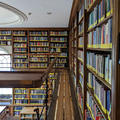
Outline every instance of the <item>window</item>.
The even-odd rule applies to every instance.
[[[0,49],[0,71],[10,71],[11,69],[11,57],[9,53],[8,55],[8,53],[5,49],[1,48]],[[0,99],[9,99],[10,98],[11,100],[12,94],[12,88],[0,88]],[[7,104],[5,102],[3,104]],[[0,109],[2,109],[1,106]],[[0,103],[1,104],[3,103]]]
[[[8,53],[5,49],[1,48],[0,49],[0,71],[10,71],[11,69],[11,58],[9,53],[8,55]]]

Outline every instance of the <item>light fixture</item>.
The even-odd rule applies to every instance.
[[[0,21],[0,25],[8,25],[21,23],[27,20],[28,19],[26,15],[24,13],[17,9],[7,4],[0,2],[0,19],[1,17]]]
[[[31,11],[30,13],[29,11],[28,15],[32,15]]]
[[[53,13],[51,12],[47,12],[48,15],[51,15]]]

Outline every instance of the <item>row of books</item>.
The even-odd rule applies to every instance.
[[[14,43],[14,48],[18,47],[18,48],[22,47],[20,48],[26,48],[27,46],[27,44],[25,43]]]
[[[32,54],[29,56],[35,58],[33,57],[38,58],[44,57],[44,58],[48,56],[45,54],[37,54],[39,55],[35,54],[36,55],[33,54],[32,56]]]
[[[27,89],[22,89],[18,88],[20,89],[15,89],[14,93],[16,94],[20,93],[21,94],[26,94],[30,91]]]
[[[28,99],[22,99],[18,100],[14,100],[14,103],[17,104],[28,104]]]
[[[50,31],[50,35],[53,36],[67,36],[67,31],[55,32],[57,31]]]
[[[45,99],[46,95],[30,95],[31,100],[33,98]]]
[[[80,87],[77,86],[77,93],[78,103],[83,114],[83,97]]]
[[[82,50],[78,50],[78,59],[83,62],[84,58],[84,52]]]
[[[14,109],[14,111],[18,110],[22,110],[24,108],[21,106],[15,106]]]
[[[67,53],[63,52],[59,53],[59,56],[57,57],[67,57]],[[55,57],[55,55],[51,55],[50,57]]]
[[[30,94],[45,94],[46,92],[46,90],[42,89],[36,89],[34,90],[30,90]]]
[[[27,55],[20,55],[14,54],[14,59],[17,58],[18,59],[19,58],[20,59],[25,58],[23,59],[27,58]]]
[[[111,60],[110,55],[105,56],[101,54],[96,54],[91,52],[87,52],[87,62],[88,68],[92,69],[97,74],[101,77],[105,79],[107,82],[111,84],[112,76],[112,58]]]
[[[84,84],[83,77],[80,73],[79,78],[79,83],[82,88],[82,94],[84,91],[83,92],[84,87]]]
[[[49,79],[56,79],[58,74],[56,73],[49,73]]]
[[[105,24],[101,26],[96,28],[94,31],[90,32],[89,31],[88,38],[88,48],[91,48],[89,47],[94,48],[112,48],[112,19],[109,19],[107,23],[108,24]]]
[[[79,12],[79,22],[83,16],[84,12],[84,6],[83,4]]]
[[[0,36],[0,41],[3,41],[1,40],[6,41],[12,40],[11,36]]]
[[[27,42],[27,37],[14,37],[14,42]]]
[[[30,68],[47,68],[48,64],[46,63],[30,63]]]
[[[7,100],[8,98],[8,100],[12,99],[12,95],[10,94],[0,94],[0,100]]]
[[[33,31],[29,32],[29,35],[32,36],[47,36],[48,34],[48,32],[46,31]]]
[[[61,48],[50,48],[50,52],[61,52]]]
[[[26,35],[26,32],[24,31],[13,31],[13,35],[18,36],[16,35],[21,36],[19,35],[24,36]]]
[[[30,62],[47,62],[48,60],[48,58],[44,57],[46,58],[42,57],[44,58],[40,57],[42,58],[35,57],[31,57],[30,60]]]
[[[89,22],[88,27],[89,29],[96,25],[97,24],[99,19],[98,18],[98,7],[97,5],[91,13],[90,12],[89,18]],[[102,0],[102,1],[103,1],[104,0]]]
[[[30,46],[47,46],[48,48],[49,44],[48,42],[47,42],[30,42]]]
[[[83,65],[80,61],[79,64],[79,73],[83,75]]]
[[[47,36],[48,34],[48,32],[46,31],[30,31],[29,34],[31,36]],[[67,35],[67,31],[60,31],[62,32],[56,31],[50,31],[50,35],[53,36],[55,35],[56,37],[56,35],[65,36]],[[13,31],[13,35],[16,35],[14,36],[19,35],[17,36],[21,35],[24,36],[28,33],[25,31],[20,31],[16,30],[18,31]],[[11,35],[12,33],[12,31],[0,31],[0,35]]]
[[[16,63],[28,63],[28,59],[14,59],[13,62]]]
[[[43,99],[39,100],[37,100],[33,99],[35,100],[30,100],[30,104],[44,104],[44,100]]]
[[[20,112],[21,111],[14,111],[14,116],[19,116]]]
[[[65,37],[51,37],[50,40],[52,42],[67,42],[67,38]]]
[[[0,31],[0,35],[11,35],[13,33],[10,31]]]
[[[27,51],[27,49],[25,48],[14,48],[14,53],[26,53]]]
[[[13,68],[27,68],[28,66],[27,62],[26,64],[20,63],[15,63],[14,65],[13,63]]]
[[[80,37],[78,41],[78,45],[79,49],[81,47],[83,47],[84,43],[84,38],[82,37]]]
[[[30,41],[48,41],[48,37],[30,37]]]
[[[92,88],[94,92],[94,96],[95,96],[99,103],[102,107],[102,109],[106,112],[104,113],[110,112],[111,108],[111,94],[110,90],[106,90],[104,87],[97,79],[93,74],[89,72],[88,75],[88,84],[89,88]]]
[[[32,52],[49,52],[49,48],[45,47],[46,48],[39,48],[31,47],[30,50]]]
[[[26,99],[27,98],[28,100],[28,95],[26,94],[16,94],[14,97],[15,100],[17,98],[22,99]]]
[[[64,58],[59,59],[61,58],[57,59],[56,63],[66,63],[68,61]],[[50,58],[50,62],[54,61],[53,57],[51,60]]]
[[[67,44],[62,44],[56,43],[52,43],[51,42],[50,47],[67,47]]]
[[[79,26],[79,36],[82,32],[83,34],[84,26],[84,22],[83,20]]]
[[[96,103],[93,98],[89,93],[87,90],[87,107],[86,116],[86,120],[104,120],[105,119],[99,109]]]
[[[100,4],[96,6],[92,12],[90,13],[89,18],[89,29],[93,27],[97,24],[104,20],[105,16],[108,16],[112,14],[112,5],[109,4],[111,4],[110,1],[111,0],[101,0]]]
[[[0,41],[0,44],[1,46],[4,45],[2,46],[7,45],[11,45],[11,42],[9,41]]]

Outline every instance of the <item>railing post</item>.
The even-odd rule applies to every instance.
[[[46,105],[46,120],[47,120],[47,116],[48,108],[48,78],[46,78],[46,101],[45,99]]]

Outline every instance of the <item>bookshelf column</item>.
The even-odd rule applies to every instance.
[[[84,55],[84,62],[83,67],[84,71],[83,69],[84,74],[83,72],[84,76],[83,75],[84,84],[84,96],[83,109],[83,120],[85,120],[86,104],[86,102],[87,98],[86,100],[87,94],[87,73],[86,60],[87,58],[86,57],[87,53],[86,55],[87,51],[87,48],[86,50],[87,46],[87,22],[84,21],[87,21],[87,12],[88,11],[84,10],[84,20],[83,18],[84,24],[84,33],[83,31],[84,43],[83,49]]]

